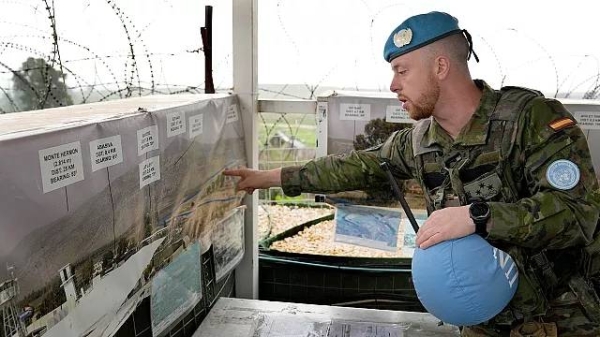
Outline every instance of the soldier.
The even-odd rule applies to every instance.
[[[302,166],[269,170],[231,169],[223,174],[241,177],[237,188],[251,193],[256,189],[281,186],[286,195],[295,196],[302,192],[329,193],[352,190],[389,189],[389,182],[380,164],[388,162],[396,179],[416,179],[424,191],[429,216],[417,233],[416,243],[424,249],[443,241],[478,233],[493,245],[509,253],[518,265],[520,276],[517,292],[505,310],[489,321],[460,330],[466,336],[600,336],[600,304],[597,293],[600,283],[600,229],[597,225],[600,211],[600,192],[586,139],[573,117],[557,100],[546,98],[538,91],[508,86],[495,91],[483,81],[471,79],[467,61],[473,53],[471,34],[459,28],[456,18],[441,12],[431,12],[410,17],[392,31],[384,46],[384,57],[394,72],[390,89],[396,94],[411,118],[418,122],[411,128],[395,132],[382,144],[371,149],[316,159]]]

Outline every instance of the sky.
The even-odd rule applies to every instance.
[[[557,92],[582,92],[594,87],[599,76],[600,45],[592,34],[600,29],[600,23],[591,9],[593,2],[580,0],[553,2],[508,0],[500,2],[455,0],[437,1],[357,0],[258,0],[258,84],[303,84],[310,87],[321,86],[362,89],[387,90],[392,75],[389,65],[382,59],[382,48],[389,33],[408,16],[433,10],[446,11],[459,19],[459,25],[471,33],[480,63],[470,60],[473,77],[482,78],[495,87],[502,85],[529,86],[551,94]],[[204,26],[204,6],[213,6],[213,64],[215,83],[218,88],[229,88],[232,84],[232,42],[231,13],[235,0],[47,0],[55,17],[58,40],[58,54],[52,42],[52,25],[44,0],[0,0],[0,85],[6,93],[10,93],[12,70],[17,70],[28,55],[57,61],[59,55],[67,77],[67,85],[74,90],[114,90],[128,85],[159,89],[163,92],[173,92],[189,86],[203,86],[203,55],[197,51],[201,46],[200,27]]]

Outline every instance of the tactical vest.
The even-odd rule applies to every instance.
[[[419,121],[412,130],[412,142],[418,181],[424,192],[429,213],[444,207],[466,205],[478,200],[489,201],[514,202],[528,194],[526,186],[521,186],[522,177],[518,176],[521,172],[517,169],[513,170],[509,159],[518,134],[517,119],[525,112],[535,99],[545,99],[541,93],[533,90],[516,87],[505,87],[495,93],[496,106],[490,117],[489,133],[485,144],[474,146],[456,146],[448,153],[444,153],[444,149],[436,145],[428,146],[424,137],[431,123],[430,119]],[[520,279],[517,291],[508,308],[494,319],[497,324],[509,324],[516,319],[527,318],[544,315],[554,294],[566,281],[581,266],[572,262],[583,260],[579,253],[575,256],[557,255],[544,252],[535,252],[528,249],[507,245],[500,242],[490,242],[495,246],[508,252],[513,258],[519,269]],[[563,268],[563,263],[566,267],[559,272],[554,272],[557,267]]]
[[[490,116],[489,133],[486,144],[475,146],[462,146],[455,149],[450,153],[444,153],[443,149],[437,145],[427,146],[424,141],[424,137],[430,126],[431,119],[419,121],[414,127],[412,133],[412,143],[418,180],[424,192],[429,212],[449,206],[465,205],[477,200],[513,202],[517,200],[522,189],[513,178],[514,173],[506,159],[509,155],[515,142],[518,130],[515,125],[518,118],[534,98],[543,97],[541,93],[533,90],[514,87],[505,87],[495,92],[497,105]]]

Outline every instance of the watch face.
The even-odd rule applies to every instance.
[[[478,218],[487,216],[489,211],[489,208],[487,204],[479,202],[478,202],[471,204],[470,211],[472,216]]]

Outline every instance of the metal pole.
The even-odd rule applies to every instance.
[[[205,27],[201,27],[201,34],[203,45],[203,49],[205,57],[205,93],[211,94],[215,92],[212,70],[212,18],[213,10],[212,6],[205,6]]]
[[[415,233],[418,233],[419,227],[413,214],[408,204],[405,199],[402,191],[399,187],[395,179],[392,174],[388,163],[383,161],[380,165],[386,173],[394,191],[401,204],[404,211],[409,219]]]
[[[258,169],[258,132],[256,124],[256,117],[258,109],[258,87],[257,68],[258,49],[257,36],[258,0],[232,0],[233,10],[233,44],[232,48],[233,68],[233,78],[234,90],[239,104],[244,130],[247,161],[247,167]],[[243,259],[235,271],[236,283],[236,296],[243,298],[258,298],[258,206],[258,192],[244,197],[244,202],[247,206],[245,214],[245,251]]]

